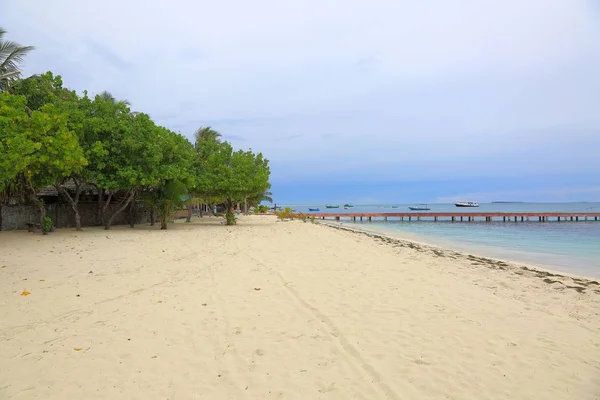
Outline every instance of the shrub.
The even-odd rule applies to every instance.
[[[259,205],[255,210],[256,213],[265,213],[269,211],[269,207],[266,205]]]
[[[226,213],[225,215],[226,221],[226,225],[235,225],[237,220],[237,218],[235,214],[231,213]]]
[[[52,220],[49,216],[45,216],[43,219],[42,224],[42,230],[43,234],[48,234],[48,233],[53,231],[54,227],[53,221]]]
[[[280,211],[276,211],[275,213],[280,220],[283,221],[286,219],[290,219],[293,218],[292,210],[290,207],[286,207],[285,209]]]

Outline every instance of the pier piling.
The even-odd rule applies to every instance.
[[[367,213],[363,214],[355,213],[310,213],[310,215],[323,220],[328,219],[332,219],[339,221],[344,217],[356,222],[358,218],[361,222],[366,218],[371,222],[373,217],[380,218],[387,222],[391,218],[399,218],[399,220],[404,222],[406,217],[409,221],[413,221],[413,216],[418,222],[423,218],[432,218],[434,222],[444,223],[445,222],[465,222],[463,221],[474,222],[477,218],[481,218],[487,222],[493,222],[493,219],[501,217],[503,222],[511,221],[518,222],[530,221],[530,217],[537,218],[539,222],[549,222],[553,220],[556,222],[565,222],[569,221],[573,222],[584,221],[600,221],[600,212],[585,212],[581,213],[557,212],[527,212],[517,213],[513,212],[509,213],[473,212],[468,213],[438,212],[421,212],[417,213],[413,212],[408,212],[404,213]]]

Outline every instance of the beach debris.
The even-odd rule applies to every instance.
[[[45,279],[41,279],[38,281],[43,282],[45,281]]]
[[[207,303],[202,303],[202,306],[207,306]]]
[[[78,295],[77,293],[76,297],[80,297],[79,293]]]
[[[74,350],[78,352],[84,350],[81,348],[74,348]]]
[[[21,296],[27,296],[31,294],[29,291],[23,291],[21,294]]]
[[[90,274],[92,274],[94,272],[90,270],[89,273]]]
[[[162,302],[164,301],[161,300],[157,301],[157,303],[164,303]]]
[[[1,269],[2,268],[7,268],[7,266],[6,265],[2,265]]]
[[[254,289],[255,291],[259,291],[262,289],[260,288],[255,287]]]

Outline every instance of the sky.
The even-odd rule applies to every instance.
[[[1,0],[0,25],[8,31],[7,37],[24,45],[34,45],[37,49],[27,56],[24,73],[28,75],[50,71],[62,76],[66,87],[95,94],[108,89],[116,98],[130,100],[133,110],[147,113],[158,123],[191,138],[198,126],[212,126],[236,147],[262,152],[271,162],[274,199],[278,203],[302,204],[331,202],[386,203],[477,201],[600,201],[600,2],[589,0],[388,0],[220,1],[108,0],[92,3],[73,0]]]

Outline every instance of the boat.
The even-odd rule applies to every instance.
[[[318,208],[309,208],[309,211],[313,211],[312,212],[316,211],[320,211],[320,209]]]
[[[347,208],[351,208],[354,206],[350,204],[346,204],[345,203],[344,208],[349,209]]]
[[[339,205],[326,205],[326,208],[339,208]]]
[[[423,211],[430,210],[430,208],[426,205],[428,204],[418,204],[420,205],[411,206],[407,207],[411,210],[416,211]]]
[[[391,206],[391,208],[399,208],[397,205],[395,206]]]
[[[479,207],[479,205],[477,202],[473,202],[469,201],[470,202],[459,202],[455,203],[455,206],[458,207]]]

